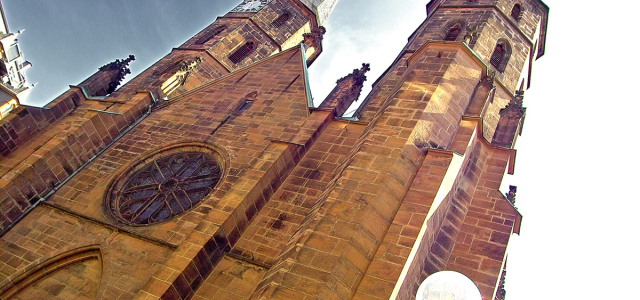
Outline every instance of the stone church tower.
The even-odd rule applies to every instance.
[[[246,0],[126,84],[117,89],[134,57],[113,61],[42,108],[19,106],[0,123],[0,299],[414,299],[420,281],[441,270],[452,270],[464,274],[476,284],[485,299],[504,299],[501,283],[509,237],[520,230],[521,216],[513,205],[515,188],[505,196],[498,189],[505,174],[514,171],[515,155],[514,144],[524,121],[523,92],[529,85],[533,61],[544,54],[548,7],[539,0],[433,0],[427,4],[427,17],[386,72],[373,83],[373,89],[353,117],[342,115],[358,96],[366,78],[368,64],[339,80],[334,90],[318,108],[311,102],[306,69],[322,51],[323,24],[338,0]]]

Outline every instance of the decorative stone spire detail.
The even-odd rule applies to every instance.
[[[338,80],[336,86],[319,107],[321,109],[334,109],[336,116],[342,116],[351,104],[359,98],[363,85],[367,78],[365,74],[370,70],[370,65],[366,63],[363,63],[361,69],[354,69],[352,73]]]
[[[105,96],[114,92],[118,87],[126,75],[132,73],[128,66],[130,62],[135,60],[135,55],[129,55],[129,57],[125,59],[118,59],[99,68],[99,70],[80,84],[78,85],[82,87],[88,96]]]
[[[500,279],[496,295],[495,299],[498,300],[505,300],[506,294],[505,286],[506,276],[506,269],[503,269]]]
[[[499,113],[501,117],[506,117],[512,119],[519,119],[523,117],[527,109],[523,107],[524,91],[517,91],[516,94],[505,108],[501,109]]]
[[[128,69],[128,66],[131,61],[135,61],[135,56],[133,55],[129,55],[128,58],[122,60],[118,59],[99,68],[100,71],[111,70],[115,70]]]
[[[491,142],[491,145],[508,148],[512,148],[515,142],[517,134],[520,132],[522,125],[522,121],[527,109],[523,107],[524,91],[517,91],[515,95],[512,99],[499,113],[500,117]]]
[[[306,53],[307,57],[307,66],[310,66],[312,64],[322,51],[322,42],[325,32],[326,34],[326,29],[321,26],[320,27],[311,29],[311,32],[303,34],[303,42],[309,52]]]
[[[511,185],[509,187],[509,191],[506,195],[506,198],[513,204],[515,204],[516,200],[517,186]]]
[[[480,84],[484,86],[489,88],[493,88],[496,75],[496,71],[492,70],[488,70],[487,75],[481,79]]]
[[[359,69],[354,69],[352,73],[344,77],[337,80],[337,83],[344,81],[350,77],[354,79],[354,85],[362,85],[363,82],[367,79],[365,75],[367,73],[366,72],[370,71],[370,64],[366,63],[363,63],[361,68]]]
[[[464,39],[465,44],[470,45],[474,42],[474,41],[480,34],[478,31],[478,27],[477,25],[475,26],[470,26],[472,27],[467,26],[466,29],[467,29],[467,33],[465,34]]]
[[[99,68],[99,71],[117,71],[116,77],[114,76],[109,84],[107,89],[106,94],[110,94],[115,91],[122,81],[126,75],[132,73],[128,66],[130,62],[135,60],[135,55],[129,55],[128,58],[123,60],[117,59],[115,61],[105,65]]]
[[[320,26],[321,27],[312,29],[310,33],[307,33],[303,34],[304,40],[304,42],[307,46],[312,47],[317,49],[321,49],[322,47],[322,43],[323,37],[326,32],[326,30],[324,27]]]
[[[203,59],[200,55],[192,60],[186,61],[182,61],[179,70],[178,68],[178,72],[189,72],[195,69],[203,60]]]

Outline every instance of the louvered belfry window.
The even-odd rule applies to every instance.
[[[219,26],[212,29],[208,31],[201,37],[197,40],[196,40],[195,44],[200,45],[204,44],[205,43],[213,38],[217,35],[219,34],[226,29],[226,26],[222,25],[224,26]]]
[[[520,5],[518,4],[517,4],[512,8],[511,15],[516,21],[520,21],[520,20],[522,16],[522,9]]]
[[[285,24],[291,17],[290,13],[288,12],[286,12],[282,14],[272,22],[272,25],[275,27],[279,27]]]
[[[500,70],[502,70],[501,68],[503,60],[505,56],[505,46],[501,44],[497,44],[495,48],[493,54],[491,55],[490,62],[494,67]]]
[[[461,32],[461,28],[459,24],[457,24],[450,28],[450,29],[444,39],[446,41],[455,41],[460,33]]]
[[[256,47],[255,43],[250,41],[250,42],[245,43],[244,45],[240,47],[234,52],[230,55],[229,54],[229,59],[235,64],[239,63],[251,53],[255,48]]]

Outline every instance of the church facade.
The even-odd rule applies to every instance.
[[[18,106],[0,122],[0,299],[414,299],[419,285],[429,275],[444,270],[458,271],[474,281],[484,299],[504,299],[502,283],[510,235],[519,233],[521,216],[514,205],[515,187],[505,195],[498,190],[505,174],[515,171],[515,145],[525,117],[524,91],[529,85],[533,62],[544,54],[548,7],[539,0],[431,0],[427,5],[427,17],[386,72],[373,83],[373,89],[353,116],[343,115],[358,97],[366,80],[367,64],[338,80],[335,88],[318,108],[311,99],[306,70],[322,52],[323,25],[338,0],[246,0],[127,83],[119,87],[134,57],[113,61],[42,108]]]

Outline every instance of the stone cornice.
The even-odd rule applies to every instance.
[[[495,5],[438,5],[435,9],[431,10],[430,6],[437,1],[431,1],[427,6],[428,13],[433,14],[441,8],[460,9],[478,8],[491,9],[496,10],[510,25],[517,33],[527,41],[531,48],[534,44],[532,39],[527,36],[518,26],[514,21]],[[549,8],[542,0],[538,0],[539,4],[546,10],[542,16],[541,22],[540,43],[539,48],[540,50],[536,58],[536,59],[544,55],[545,46],[546,42],[546,34],[548,23],[548,18]]]

